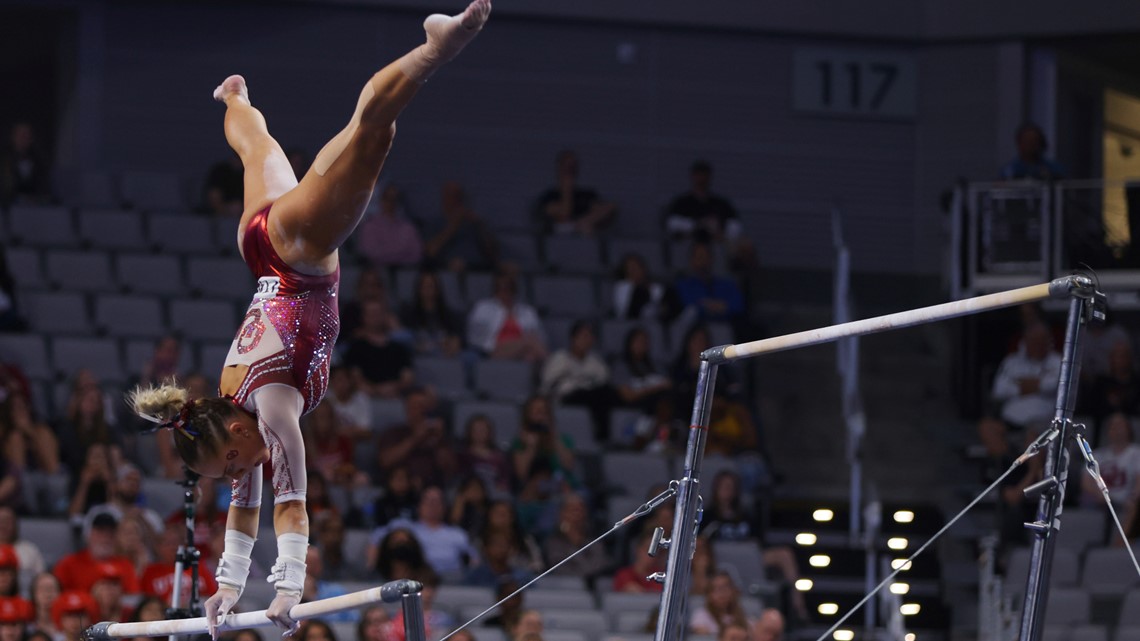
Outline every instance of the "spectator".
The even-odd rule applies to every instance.
[[[999,486],[999,498],[996,515],[1002,545],[1016,545],[1025,541],[1024,523],[1033,521],[1036,502],[1027,501],[1022,491],[1041,477],[1041,457],[1033,457],[1024,465],[1017,467]],[[1020,453],[1012,450],[1005,423],[995,417],[984,417],[978,424],[979,437],[985,451],[981,472],[981,480],[986,486],[994,481],[1011,466]],[[1030,430],[1025,437],[1027,441],[1036,436]]]
[[[0,156],[0,204],[5,205],[15,202],[34,204],[46,202],[51,198],[50,189],[51,171],[48,161],[37,144],[35,132],[31,124],[25,121],[19,121],[12,126],[7,147]]]
[[[785,623],[785,619],[782,613],[778,610],[771,608],[766,608],[761,614],[760,618],[752,625],[752,637],[751,641],[783,641],[784,637]]]
[[[312,602],[344,595],[348,593],[344,586],[333,581],[323,579],[323,569],[322,554],[320,548],[316,546],[308,546],[306,556],[306,573],[302,595],[301,602]],[[341,622],[357,621],[359,617],[358,610],[352,609],[325,616],[328,621]]]
[[[511,447],[512,463],[516,477],[523,488],[545,479],[559,486],[564,483],[575,489],[578,485],[573,439],[559,432],[555,424],[549,402],[544,396],[534,395],[527,400],[523,408],[523,424]]]
[[[1081,380],[1093,381],[1098,377],[1109,374],[1113,348],[1119,343],[1126,343],[1130,348],[1132,342],[1127,330],[1120,325],[1098,322],[1086,324],[1086,329],[1082,337],[1081,358]]]
[[[618,592],[651,593],[663,591],[663,584],[647,577],[665,569],[662,557],[650,557],[647,551],[652,533],[647,531],[638,538],[631,551],[632,563],[628,566],[621,568],[615,575],[613,581],[613,591]]]
[[[320,618],[312,618],[300,622],[296,635],[296,641],[337,641],[336,636],[329,624]]]
[[[139,516],[147,530],[144,537],[149,539],[163,530],[163,518],[155,511],[146,507],[146,498],[142,492],[142,475],[138,468],[130,463],[121,463],[117,467],[107,502],[93,507],[84,516],[84,526],[88,528],[96,515],[103,513],[109,513],[122,524],[123,519],[129,516]]]
[[[501,499],[493,502],[488,509],[486,522],[479,536],[480,541],[484,541],[492,537],[503,536],[509,543],[511,555],[509,561],[512,565],[536,573],[544,570],[541,549],[533,535],[522,528],[517,519],[512,501],[507,499]]]
[[[546,564],[552,566],[560,562],[595,538],[585,499],[577,493],[570,492],[563,495],[559,513],[559,519],[557,526],[545,540],[543,547]],[[586,550],[554,572],[560,575],[578,576],[590,581],[605,571],[609,563],[604,548],[595,546]]]
[[[480,549],[480,562],[467,572],[465,584],[493,588],[506,580],[524,584],[534,577],[527,568],[515,562],[516,552],[513,547],[510,532],[496,530],[483,537]]]
[[[53,640],[59,632],[52,614],[54,604],[60,595],[62,590],[58,578],[50,572],[40,572],[32,581],[29,591],[29,601],[31,602],[34,614],[30,629],[49,634]]]
[[[422,486],[415,483],[407,465],[401,464],[386,468],[380,468],[387,470],[386,481],[382,486],[387,490],[374,502],[373,517],[377,526],[383,526],[397,520],[411,521],[414,516],[416,508],[419,502],[419,491]]]
[[[448,181],[443,184],[441,203],[442,219],[428,226],[424,234],[428,239],[425,245],[425,256],[430,264],[439,269],[446,269],[460,273],[468,271],[492,269],[498,263],[496,242],[490,230],[481,217],[469,207],[462,185],[455,181]]]
[[[1066,172],[1059,164],[1045,156],[1048,146],[1044,131],[1036,124],[1028,122],[1019,126],[1014,136],[1018,154],[1001,169],[1001,178],[1007,180],[1027,179],[1045,181],[1059,180],[1066,177]]]
[[[692,557],[690,563],[690,580],[689,595],[704,595],[709,588],[717,567],[711,544],[708,538],[703,536],[697,536]]]
[[[390,427],[383,432],[378,441],[378,462],[381,470],[389,469],[398,464],[406,465],[412,477],[413,487],[423,488],[429,485],[446,486],[453,482],[458,458],[450,442],[445,424],[434,409],[434,400],[424,389],[415,389],[408,394],[405,400],[406,422],[402,425]]]
[[[338,512],[328,511],[312,519],[314,529],[316,546],[320,549],[323,563],[323,576],[330,581],[352,581],[364,578],[364,568],[359,567],[359,559],[352,559],[346,558],[344,547],[345,541],[345,523]]]
[[[563,150],[556,155],[557,184],[540,195],[537,204],[537,216],[543,223],[544,229],[561,234],[576,232],[583,235],[590,236],[609,223],[617,214],[616,206],[612,203],[602,200],[596,191],[578,185],[579,162],[576,152],[569,150]]]
[[[409,523],[399,523],[400,528],[406,526],[418,540],[428,563],[443,578],[461,579],[471,564],[477,560],[476,555],[467,535],[462,529],[447,524],[444,519],[447,513],[447,507],[443,492],[438,486],[428,486],[421,493],[416,520]],[[379,529],[376,534],[382,533],[385,529]]]
[[[133,580],[135,576],[129,572],[127,568],[112,563],[96,563],[95,568],[97,578],[90,588],[90,593],[98,608],[99,612],[98,621],[104,621],[123,622],[129,619],[130,613],[123,605],[122,601],[124,592],[123,582],[129,577]]]
[[[20,394],[0,390],[0,397],[6,394],[6,398],[0,399],[0,435],[5,453],[11,462],[20,469],[31,467],[47,474],[54,474],[60,471],[60,460],[59,443],[53,430],[43,423],[35,420],[29,398]]]
[[[24,641],[26,633],[27,624],[31,621],[33,613],[31,603],[17,596],[0,598],[0,641]]]
[[[1001,403],[1001,416],[1007,423],[1022,428],[1036,426],[1051,419],[1053,415],[1060,368],[1060,356],[1052,350],[1049,329],[1042,324],[1036,324],[1026,330],[1022,347],[1017,353],[1009,355],[1003,359],[993,383],[992,396],[995,402]]]
[[[161,599],[163,603],[170,603],[173,595],[175,576],[175,566],[178,549],[185,544],[185,527],[181,524],[168,526],[161,534],[156,545],[154,561],[145,567],[140,574],[140,589],[143,594]],[[208,597],[216,591],[217,587],[213,572],[203,562],[199,568],[199,591],[201,596]],[[181,581],[181,594],[186,595],[190,593],[192,577],[191,569],[187,566],[183,571]],[[208,557],[203,555],[203,561]]]
[[[524,602],[524,592],[519,591],[521,584],[513,581],[506,581],[497,586],[495,597],[495,602],[504,601],[500,604],[498,615],[487,617],[484,625],[490,627],[498,627],[513,640],[513,632],[521,618]]]
[[[727,626],[734,625],[748,629],[750,623],[740,601],[740,593],[730,574],[722,570],[714,574],[706,592],[704,605],[696,609],[690,616],[689,631],[697,635],[719,635]]]
[[[651,344],[648,332],[643,327],[636,327],[629,330],[626,335],[621,359],[614,366],[613,382],[623,403],[642,410],[645,414],[652,414],[656,409],[659,399],[667,398],[673,384],[655,362],[650,350]]]
[[[703,235],[719,243],[732,242],[741,237],[742,229],[735,207],[727,199],[712,192],[711,188],[712,176],[712,166],[707,162],[698,160],[690,167],[690,189],[674,199],[666,209],[665,229],[671,236],[689,238],[699,235]]]
[[[399,187],[389,183],[381,192],[379,211],[375,214],[367,217],[360,225],[356,232],[357,248],[370,262],[374,267],[410,266],[419,264],[423,256],[423,245],[419,232],[406,214],[403,194]]]
[[[87,456],[87,449],[97,443],[113,450],[112,455],[117,459],[121,457],[120,453],[121,443],[114,429],[114,417],[107,407],[108,399],[95,378],[89,370],[80,370],[75,377],[72,392],[67,404],[64,418],[57,428],[61,462],[69,470],[80,469]]]
[[[18,596],[19,592],[19,577],[20,569],[18,556],[13,546],[9,545],[0,545],[0,597],[11,597]]]
[[[422,572],[414,578],[423,585],[422,598],[425,631],[425,639],[439,639],[456,626],[454,618],[446,612],[434,607],[436,595],[441,582],[439,575],[429,569]],[[388,641],[406,641],[405,633],[404,610],[397,612],[388,628]]]
[[[749,628],[736,623],[730,623],[721,627],[717,637],[717,641],[753,641],[750,635]]]
[[[718,276],[714,273],[712,246],[706,241],[697,240],[693,243],[690,251],[689,274],[678,278],[675,286],[682,305],[691,310],[701,322],[728,322],[738,324],[742,321],[745,312],[743,294],[735,281],[729,278]]]
[[[517,279],[510,271],[500,271],[495,275],[493,296],[476,303],[469,314],[467,322],[467,344],[492,358],[508,360],[521,360],[531,363],[538,363],[546,358],[547,352],[544,330],[535,309],[528,304],[517,300]]]
[[[404,326],[412,333],[416,354],[453,357],[458,354],[462,346],[460,336],[462,332],[462,323],[446,303],[438,275],[431,271],[421,271],[417,278],[413,299],[405,308],[401,316]]]
[[[350,337],[354,336],[362,321],[362,307],[365,302],[378,301],[383,304],[387,314],[387,325],[391,333],[397,337],[402,336],[402,330],[400,326],[398,317],[391,311],[392,298],[388,287],[379,270],[372,268],[363,268],[355,285],[354,296],[346,302],[342,303],[340,336],[345,337]]]
[[[369,567],[374,567],[382,579],[388,581],[400,579],[407,579],[417,576],[429,567],[425,557],[424,549],[409,528],[403,526],[387,529],[387,533],[380,529],[374,532],[372,541],[367,552],[367,563]]]
[[[362,302],[362,324],[348,345],[343,364],[351,369],[358,388],[374,398],[395,398],[404,394],[415,384],[412,356],[407,346],[392,339],[393,325],[389,322],[391,317],[384,303],[376,300]]]
[[[232,217],[237,218],[242,215],[244,207],[244,172],[240,157],[235,153],[229,155],[226,159],[215,164],[209,169],[205,182],[203,192],[204,206],[206,213],[221,217]]]
[[[1109,416],[1105,421],[1103,442],[1093,454],[1099,465],[1101,475],[1109,491],[1110,497],[1117,510],[1126,509],[1140,498],[1140,445],[1135,444],[1130,418],[1122,413],[1116,413]],[[1102,503],[1101,493],[1091,476],[1082,474],[1081,481],[1084,497],[1084,503],[1096,506]]]
[[[539,388],[541,393],[564,404],[585,406],[590,411],[594,426],[595,437],[600,443],[609,439],[609,414],[611,409],[619,404],[620,399],[616,390],[610,382],[609,369],[602,357],[594,350],[596,338],[593,326],[588,321],[578,320],[571,327],[568,347],[553,353],[543,366]]]
[[[149,361],[143,365],[138,381],[138,385],[157,385],[170,379],[179,377],[182,358],[182,342],[177,336],[167,335],[159,340],[155,345],[154,353]]]
[[[467,473],[480,477],[491,493],[502,496],[509,494],[511,481],[511,465],[506,454],[499,446],[495,436],[495,427],[490,418],[483,414],[476,414],[469,418],[464,430],[464,438],[460,455],[461,467]]]
[[[544,621],[540,610],[529,609],[521,612],[511,631],[510,636],[511,641],[542,641],[542,635],[544,631]]]
[[[120,519],[118,544],[117,551],[118,555],[128,559],[132,562],[134,574],[138,577],[152,563],[155,557],[153,546],[157,533],[162,531],[161,527],[153,528],[139,512],[131,512]],[[158,519],[158,525],[162,526],[162,521]]]
[[[491,504],[487,494],[486,487],[481,477],[473,475],[466,478],[459,486],[451,506],[448,521],[451,525],[461,528],[472,538],[476,537],[483,529],[487,523],[488,511]]]
[[[161,600],[156,597],[148,596],[142,599],[134,608],[128,620],[132,622],[148,622],[166,620],[166,604]],[[135,637],[130,641],[147,641],[151,637]]]
[[[52,620],[58,632],[58,638],[64,641],[81,641],[83,631],[98,620],[99,609],[96,603],[86,590],[65,590],[55,601],[52,608]]]
[[[333,513],[340,514],[339,509],[333,502],[325,477],[318,471],[309,468],[306,475],[307,479],[306,511],[310,519],[318,518],[327,514]]]
[[[718,369],[715,383],[706,452],[710,454],[736,455],[744,451],[756,451],[759,447],[758,429],[748,408],[739,399],[741,387],[735,369],[731,366],[723,366]],[[712,346],[707,329],[697,324],[687,332],[682,342],[682,350],[673,366],[674,399],[677,413],[684,416],[686,411],[691,410],[702,353]]]
[[[1106,417],[1119,412],[1134,416],[1140,412],[1140,377],[1137,373],[1130,341],[1120,341],[1113,346],[1109,355],[1108,373],[1094,379],[1088,395],[1088,408],[1100,425]]]
[[[303,418],[306,466],[307,470],[319,472],[325,480],[335,486],[350,488],[364,485],[368,482],[364,474],[357,471],[354,459],[354,441],[339,424],[338,416],[332,404],[326,401],[321,403]]]
[[[372,409],[368,396],[359,387],[350,369],[342,366],[334,366],[330,369],[329,380],[330,378],[329,390],[325,402],[329,404],[335,412],[342,433],[346,434],[354,441],[364,441],[372,436]]]
[[[4,248],[0,246],[0,332],[15,332],[24,331],[28,325],[19,312],[19,308],[16,289],[16,284],[10,270]]]
[[[632,253],[624,255],[613,288],[613,310],[616,317],[623,319],[669,322],[680,313],[681,304],[675,289],[669,285],[654,281],[643,258],[639,254]]]
[[[364,609],[361,614],[357,629],[356,641],[387,641],[391,619],[386,609],[380,605],[373,605]]]
[[[116,566],[123,578],[124,592],[130,594],[140,593],[138,583],[131,560],[116,554],[116,542],[119,523],[111,514],[100,514],[94,519],[86,536],[86,547],[82,550],[66,556],[57,563],[53,572],[59,579],[63,590],[88,590],[100,577],[100,566],[107,565]]]
[[[231,491],[229,484],[221,485],[214,479],[204,476],[198,478],[198,490],[194,506],[195,512],[194,544],[201,552],[203,559],[221,555],[222,547],[214,548],[214,536],[220,532],[224,533]],[[185,507],[183,506],[169,513],[165,520],[166,528],[185,526]],[[185,535],[185,528],[180,531]]]
[[[117,459],[109,447],[101,443],[95,443],[86,449],[86,457],[78,475],[72,481],[73,487],[68,513],[73,525],[83,525],[86,513],[96,506],[106,504],[113,499],[113,486],[116,480],[114,471]]]
[[[44,572],[46,568],[44,558],[39,548],[34,542],[19,537],[19,523],[14,509],[9,506],[0,506],[0,545],[12,545],[17,555],[19,566],[25,574],[36,575]]]

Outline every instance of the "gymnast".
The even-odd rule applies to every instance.
[[[226,108],[224,127],[227,142],[239,155],[244,167],[244,211],[239,227],[238,248],[258,281],[257,290],[228,353],[220,378],[219,397],[190,400],[187,391],[171,382],[133,390],[128,399],[137,415],[172,430],[175,447],[188,468],[204,476],[233,481],[224,548],[216,573],[219,589],[204,605],[211,636],[241,596],[251,565],[251,552],[258,533],[263,464],[271,463],[278,556],[269,579],[277,591],[266,615],[289,634],[298,629],[288,612],[299,602],[304,585],[309,528],[305,507],[306,477],[304,447],[298,419],[321,402],[327,387],[330,355],[339,331],[337,296],[340,273],[337,250],[360,221],[394,137],[397,117],[433,72],[456,56],[478,33],[491,13],[491,0],[475,0],[458,16],[431,15],[425,22],[426,42],[376,73],[364,87],[348,125],[327,143],[299,184],[280,145],[269,135],[264,117],[251,103],[243,77],[228,76],[213,94]]]

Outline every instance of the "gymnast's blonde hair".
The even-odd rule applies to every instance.
[[[186,465],[195,465],[202,456],[215,454],[230,438],[225,425],[238,414],[237,405],[228,398],[207,398],[191,399],[188,390],[182,387],[172,377],[158,385],[138,386],[128,393],[127,401],[137,415],[164,428],[172,428],[176,448]]]

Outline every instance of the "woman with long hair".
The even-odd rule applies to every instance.
[[[456,56],[478,34],[491,12],[490,0],[474,0],[463,13],[453,17],[434,15],[425,20],[426,42],[375,74],[365,85],[348,124],[319,153],[299,183],[285,153],[269,133],[263,116],[251,103],[244,77],[231,75],[214,91],[214,98],[225,104],[225,137],[244,165],[244,211],[239,225],[238,248],[259,285],[232,345],[219,380],[219,396],[189,402],[186,390],[173,384],[134,389],[129,398],[137,415],[174,430],[175,447],[188,467],[200,475],[233,480],[224,550],[217,574],[219,589],[204,605],[209,631],[233,608],[246,583],[258,529],[263,465],[271,463],[278,556],[271,573],[276,593],[266,616],[287,631],[298,627],[288,612],[302,597],[309,531],[305,505],[306,475],[300,417],[319,404],[325,393],[333,349],[339,331],[338,298],[340,271],[338,250],[360,222],[393,139],[396,119],[433,72]]]
[[[739,591],[731,575],[724,570],[714,573],[705,592],[705,605],[694,611],[690,618],[689,631],[699,635],[715,635],[723,628],[729,625],[739,625],[749,630],[750,623],[741,603]]]
[[[61,584],[57,577],[49,572],[40,572],[32,581],[29,590],[29,600],[33,605],[34,617],[30,627],[35,630],[48,634],[55,638],[59,633],[52,614],[52,606],[61,594]]]
[[[465,426],[460,457],[461,465],[466,473],[481,478],[485,484],[487,492],[503,496],[510,494],[512,477],[511,464],[506,453],[498,445],[495,435],[495,425],[486,414],[475,414],[468,419]]]
[[[401,316],[402,323],[413,334],[415,351],[419,354],[452,357],[458,354],[462,346],[460,336],[463,330],[462,325],[452,309],[447,305],[438,274],[433,271],[425,270],[418,273],[412,301],[404,306]]]

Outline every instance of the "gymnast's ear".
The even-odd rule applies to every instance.
[[[228,434],[230,438],[246,438],[252,436],[253,434],[248,425],[239,417],[235,417],[226,421],[225,426],[225,430]]]

